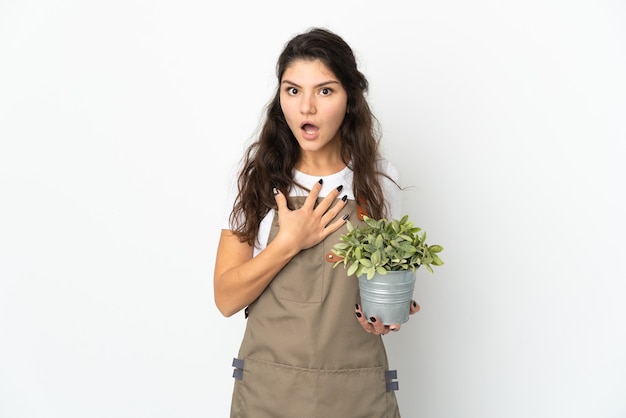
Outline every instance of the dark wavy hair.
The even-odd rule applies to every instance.
[[[258,139],[249,146],[243,157],[243,165],[238,177],[238,193],[230,218],[231,228],[240,239],[253,245],[257,237],[259,224],[269,210],[276,208],[275,199],[271,189],[275,187],[286,193],[294,186],[293,172],[300,155],[300,147],[286,121],[280,105],[280,84],[285,71],[296,60],[321,61],[339,80],[347,93],[347,113],[340,127],[342,160],[353,170],[353,188],[355,196],[371,218],[383,218],[387,213],[388,207],[385,201],[380,176],[387,174],[380,172],[378,162],[381,157],[379,148],[380,136],[379,125],[365,97],[368,90],[368,81],[358,69],[354,54],[350,46],[338,35],[324,28],[312,28],[287,42],[277,62],[276,72],[278,84],[274,97],[266,106],[266,115]]]

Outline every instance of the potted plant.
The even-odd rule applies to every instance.
[[[432,273],[434,266],[440,266],[444,264],[438,254],[444,249],[439,245],[427,245],[426,240],[426,232],[415,226],[406,215],[399,219],[374,219],[364,216],[364,225],[356,227],[347,221],[347,233],[342,235],[340,241],[333,246],[332,251],[338,258],[333,267],[343,264],[349,276],[356,275],[359,280],[362,310],[368,317],[376,316],[385,324],[402,323],[407,321],[414,288],[417,269],[422,266]]]

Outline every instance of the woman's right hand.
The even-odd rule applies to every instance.
[[[286,195],[274,188],[275,197],[278,209],[279,232],[274,240],[277,240],[296,254],[300,251],[311,247],[319,243],[329,235],[339,229],[347,220],[347,215],[331,223],[344,207],[347,201],[345,197],[337,200],[343,186],[335,188],[317,204],[317,200],[322,187],[321,180],[314,185],[301,208],[293,210],[288,209]]]

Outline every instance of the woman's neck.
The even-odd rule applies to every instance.
[[[317,158],[307,158],[304,155],[296,164],[295,168],[302,173],[314,176],[325,176],[337,173],[346,167],[345,162],[338,156],[323,159]]]

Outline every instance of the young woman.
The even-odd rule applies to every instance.
[[[374,218],[396,218],[400,216],[400,191],[395,168],[380,155],[376,121],[365,98],[369,82],[358,69],[352,49],[341,37],[325,29],[315,28],[296,36],[287,43],[277,62],[277,92],[267,107],[266,117],[258,139],[248,149],[244,157],[217,249],[214,279],[215,302],[221,313],[228,317],[244,309],[247,319],[246,330],[238,357],[233,361],[235,382],[230,417],[265,418],[302,418],[306,417],[341,418],[375,418],[400,417],[395,395],[395,371],[390,371],[381,335],[399,330],[400,324],[384,325],[374,317],[365,318],[360,310],[357,278],[347,277],[344,268],[333,268],[332,247],[339,240],[348,219],[355,224],[361,223],[363,213]],[[411,314],[419,311],[419,305],[412,303]]]

